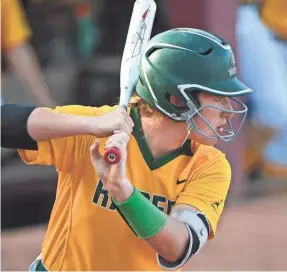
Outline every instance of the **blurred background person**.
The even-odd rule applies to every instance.
[[[31,32],[25,17],[22,5],[18,0],[3,0],[1,3],[1,10],[2,14],[1,19],[1,44],[2,54],[7,62],[8,67],[21,79],[27,84],[30,94],[38,105],[44,106],[55,107],[57,103],[51,96],[50,92],[45,82],[34,50],[29,43],[29,40],[31,36]]]
[[[247,128],[246,143],[245,165],[247,173],[251,177],[258,177],[258,174],[266,178],[273,178],[287,181],[287,68],[287,48],[286,44],[287,32],[287,0],[241,0],[237,15],[236,35],[238,50],[238,57],[243,81],[256,91],[250,96],[251,112],[250,121]]]

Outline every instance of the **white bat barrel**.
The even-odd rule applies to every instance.
[[[148,43],[150,39],[152,29],[156,11],[156,5],[154,0],[137,0],[134,5],[132,17],[130,23],[125,46],[121,63],[120,82],[121,93],[120,96],[120,105],[127,106],[131,95],[134,88],[137,80],[139,76],[139,65],[141,56]]]

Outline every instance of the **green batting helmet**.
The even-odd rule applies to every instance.
[[[142,56],[140,64],[140,75],[136,87],[136,91],[138,95],[153,107],[157,109],[173,120],[178,121],[186,121],[190,128],[198,129],[192,118],[197,114],[200,114],[201,107],[198,102],[195,95],[198,91],[202,91],[217,95],[231,97],[244,108],[238,111],[232,110],[233,114],[244,113],[244,118],[240,126],[241,127],[247,112],[247,107],[234,97],[248,94],[253,91],[244,85],[237,77],[237,71],[233,52],[229,44],[222,39],[205,31],[189,28],[177,28],[162,33],[152,38]],[[230,141],[238,132],[234,133],[231,125],[231,130],[229,134],[224,136],[219,135],[213,127],[216,136],[226,141]],[[171,103],[169,98],[173,95],[185,103],[186,107],[177,107]],[[216,106],[208,105],[216,108]],[[205,120],[209,126],[211,125]]]

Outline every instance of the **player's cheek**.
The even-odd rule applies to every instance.
[[[216,128],[215,127],[215,123],[213,119],[210,120],[206,119],[208,122],[210,124],[208,125],[202,118],[200,118],[198,127],[201,132],[209,136],[214,137],[216,135],[213,130],[214,129],[211,129],[213,128]],[[211,128],[210,127],[209,125],[212,125],[211,126],[212,128]]]
[[[203,119],[199,116],[196,116],[195,119],[195,123],[198,128],[201,132],[208,133],[209,135],[209,130],[207,125]],[[204,114],[203,116],[205,117]]]

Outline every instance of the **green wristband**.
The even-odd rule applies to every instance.
[[[117,207],[126,221],[128,222],[130,226],[138,236],[142,239],[147,239],[155,235],[161,231],[165,225],[167,221],[167,215],[161,211],[155,206],[145,197],[142,195],[138,189],[134,188],[134,191],[130,198],[123,202],[117,202],[114,198],[113,201]]]

